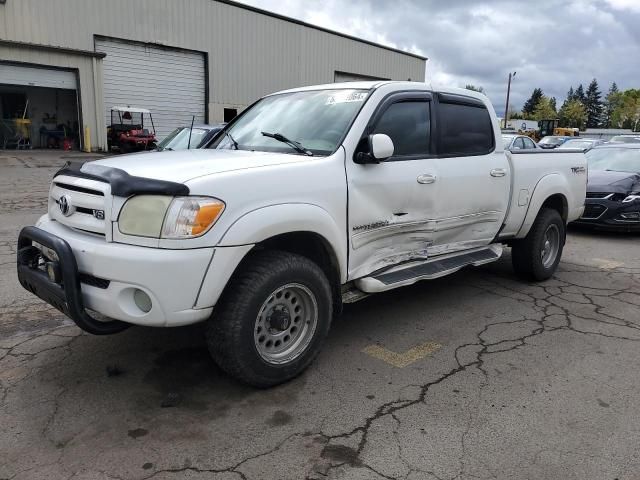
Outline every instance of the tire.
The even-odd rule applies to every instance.
[[[512,244],[512,264],[515,271],[518,275],[527,280],[540,281],[549,279],[556,270],[562,255],[565,239],[565,225],[559,213],[554,209],[543,208],[539,213],[526,237]]]
[[[123,154],[127,154],[132,152],[133,150],[129,142],[123,141],[125,142],[120,142],[120,152]]]
[[[254,387],[267,388],[290,380],[307,368],[319,352],[330,327],[333,312],[331,289],[329,282],[321,269],[306,257],[281,251],[261,251],[248,255],[231,279],[206,326],[206,338],[209,351],[220,368],[237,379]]]

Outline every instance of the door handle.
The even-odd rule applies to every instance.
[[[506,169],[502,168],[495,168],[490,171],[490,175],[494,177],[504,177],[506,174]]]
[[[421,184],[431,184],[435,182],[436,180],[436,176],[432,174],[422,174],[417,177],[417,182]]]

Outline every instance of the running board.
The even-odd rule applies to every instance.
[[[359,290],[368,293],[380,292],[415,283],[420,280],[435,279],[455,272],[469,265],[477,266],[496,261],[501,257],[503,248],[495,244],[488,247],[460,252],[454,254],[442,255],[432,259],[417,263],[406,264],[392,268],[378,274],[356,280],[355,284]]]

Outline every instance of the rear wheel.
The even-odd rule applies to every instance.
[[[330,327],[332,312],[332,301],[330,285],[322,270],[314,263],[305,257],[281,251],[263,251],[248,256],[230,282],[206,328],[207,343],[210,351],[217,364],[229,374],[248,384],[258,387],[268,387],[290,380],[302,372],[318,354]]]
[[[512,245],[512,265],[517,274],[529,280],[540,281],[550,278],[556,270],[562,255],[565,238],[565,225],[560,215],[556,210],[544,208],[539,213],[527,236],[523,239],[516,242]]]

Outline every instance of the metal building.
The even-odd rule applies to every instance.
[[[151,109],[159,138],[176,126],[188,124],[194,114],[195,121],[214,123],[227,120],[264,94],[296,86],[362,79],[424,80],[426,58],[335,32],[228,0],[0,0],[0,119],[6,130],[15,119],[28,118],[32,144],[37,147],[51,146],[52,132],[74,135],[76,146],[105,149],[109,110],[114,105],[127,105]]]

